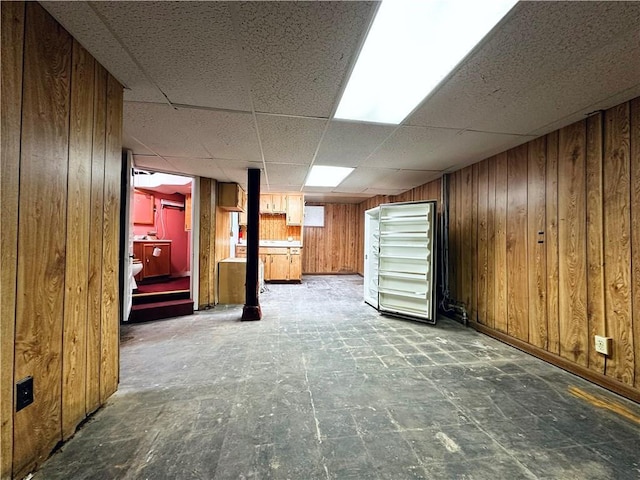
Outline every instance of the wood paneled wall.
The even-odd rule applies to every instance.
[[[359,217],[359,206],[355,204],[324,204],[324,227],[304,227],[304,240],[302,256],[302,271],[306,274],[353,273],[357,272],[358,264],[358,253],[359,237],[358,233]]]
[[[477,327],[638,401],[640,397],[640,99],[635,99],[451,174],[450,199],[450,289],[452,298],[465,304]],[[595,334],[613,337],[613,353],[608,358],[594,351]]]
[[[230,256],[231,213],[217,206],[217,197],[218,181],[200,176],[200,217],[199,272],[199,296],[198,303],[200,309],[212,307],[218,303],[218,262]]]
[[[122,88],[38,3],[2,2],[2,293],[1,478],[22,477],[45,459],[58,442],[71,436],[79,423],[116,391],[118,380],[118,337],[119,321],[118,272],[122,107]],[[28,376],[34,377],[34,403],[14,414],[15,383]]]

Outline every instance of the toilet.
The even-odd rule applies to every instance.
[[[131,287],[132,291],[137,289],[137,284],[135,278],[136,275],[142,271],[143,265],[141,260],[136,258],[132,258],[131,261],[130,267],[131,275]]]

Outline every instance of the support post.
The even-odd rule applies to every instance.
[[[260,191],[260,169],[248,169],[248,192],[247,233],[247,253],[246,272],[245,295],[245,304],[243,309],[242,320],[260,320],[262,315],[258,297],[259,289],[258,275],[259,253],[259,213]]]

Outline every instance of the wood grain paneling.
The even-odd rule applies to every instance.
[[[45,459],[61,437],[62,324],[64,296],[66,212],[68,153],[71,56],[71,37],[36,3],[28,3],[26,11],[20,175],[17,289],[15,348],[15,381],[31,375],[34,379],[34,403],[14,415],[14,444],[13,473],[20,478],[37,463]]]
[[[472,250],[474,246],[472,243],[473,237],[472,233],[473,225],[472,206],[473,202],[472,195],[473,191],[472,176],[472,167],[470,166],[463,169],[460,176],[459,191],[460,211],[458,217],[460,221],[458,225],[460,238],[458,243],[460,246],[458,253],[461,263],[461,268],[459,269],[460,277],[458,285],[462,294],[459,298],[464,304],[470,318],[476,318],[473,316],[472,293],[474,286],[472,282]]]
[[[359,217],[360,210],[356,204],[325,204],[325,227],[304,227],[304,243],[302,253],[302,270],[304,274],[317,273],[353,273],[357,271],[359,259],[357,250]]]
[[[603,220],[603,188],[602,113],[587,118],[586,180],[586,195],[587,272],[588,278],[587,289],[588,353],[588,367],[601,374],[605,374],[605,366],[604,357],[596,351],[592,344],[595,335],[606,336],[605,315],[604,282]]]
[[[586,123],[582,121],[559,130],[558,187],[558,221],[559,277],[559,315],[560,355],[580,365],[587,365],[587,334],[588,330],[586,310],[586,197],[585,163]]]
[[[634,343],[635,351],[635,364],[634,387],[640,391],[640,98],[636,98],[630,104],[630,152],[631,174],[631,230],[632,236],[631,240],[632,246],[632,296],[633,304],[632,308],[633,314]]]
[[[546,227],[545,240],[546,244],[547,294],[548,348],[551,353],[559,354],[560,350],[559,315],[559,264],[558,241],[558,159],[559,135],[556,131],[547,135],[546,195]]]
[[[478,265],[477,261],[478,255],[478,189],[479,164],[474,164],[472,167],[472,178],[471,207],[471,224],[470,228],[471,232],[470,253],[470,263],[468,267],[471,286],[471,307],[469,317],[477,322],[478,314]]]
[[[86,414],[93,413],[100,405],[100,378],[102,319],[102,289],[103,215],[104,193],[106,118],[106,70],[96,62],[94,76],[93,140],[92,145],[91,172],[90,224],[89,243],[88,296],[87,342],[86,391]]]
[[[78,423],[85,417],[86,373],[86,341],[88,286],[90,209],[91,191],[91,170],[93,123],[94,58],[75,40],[73,46],[71,86],[71,104],[68,159],[67,230],[65,292],[63,330],[63,370],[62,429],[65,440],[73,434]]]
[[[613,354],[607,359],[605,373],[624,383],[633,385],[634,371],[634,355],[631,292],[631,251],[630,210],[630,154],[629,103],[605,111],[604,140],[604,196],[603,201],[604,217],[604,243],[607,247],[604,251],[605,267],[604,271],[607,326],[607,335],[613,337]]]
[[[488,214],[487,215],[487,291],[486,295],[487,299],[487,320],[486,324],[491,328],[495,328],[496,320],[496,278],[497,280],[495,255],[496,247],[496,223],[495,219],[496,207],[496,156],[487,159],[487,188],[488,192],[487,205]]]
[[[214,298],[215,304],[219,304],[218,278],[219,272],[219,268],[218,266],[220,261],[230,257],[231,221],[231,213],[216,206],[215,225],[214,265],[213,280],[215,286],[214,291]]]
[[[212,265],[214,261],[213,251],[214,227],[215,215],[212,209],[213,203],[213,197],[215,197],[215,181],[207,178],[200,178],[200,217],[199,234],[200,238],[199,247],[199,294],[198,298],[199,308],[203,308],[213,306],[214,302],[214,298],[212,295],[213,288],[211,274]]]
[[[478,179],[477,214],[478,218],[477,233],[477,306],[478,311],[477,321],[488,326],[487,311],[487,294],[489,277],[488,276],[488,169],[488,160],[478,163]]]
[[[457,283],[457,265],[459,265],[457,243],[458,245],[458,232],[457,228],[458,224],[456,220],[457,216],[457,192],[458,188],[457,183],[457,179],[458,173],[448,175],[449,189],[449,223],[448,264],[448,289],[450,298],[454,299],[458,299]]]
[[[109,74],[107,78],[105,160],[104,191],[104,221],[102,287],[101,356],[100,391],[102,404],[116,390],[119,378],[119,332],[120,310],[118,289],[119,279],[120,188],[122,163],[122,127],[123,91],[121,85]]]
[[[528,208],[527,215],[527,254],[528,289],[529,309],[528,313],[529,337],[529,343],[541,348],[546,348],[548,334],[546,288],[546,265],[545,230],[546,226],[545,203],[546,142],[544,136],[528,143],[528,186],[526,195]]]
[[[25,2],[2,2],[0,6],[1,12],[1,24],[0,28],[1,40],[0,48],[2,105],[0,109],[1,121],[1,149],[0,202],[3,206],[0,210],[1,227],[0,232],[0,309],[0,336],[2,343],[0,347],[0,478],[7,478],[11,476],[13,451],[14,346],[15,328],[16,284],[18,245],[19,164],[22,97],[22,65],[24,38]]]
[[[528,167],[527,144],[510,150],[507,154],[507,218],[506,241],[507,281],[507,330],[508,334],[522,340],[528,340],[529,320],[527,258],[527,177]]]
[[[507,153],[502,153],[496,156],[496,166],[495,171],[496,175],[495,186],[495,214],[494,218],[495,226],[494,242],[495,278],[495,300],[494,307],[495,315],[494,328],[499,331],[506,332],[508,327],[507,299],[508,289],[507,284],[508,280],[507,269],[507,202],[508,174]]]

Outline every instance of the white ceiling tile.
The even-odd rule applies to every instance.
[[[640,2],[519,2],[507,22],[487,39],[406,121],[406,125],[435,126],[506,133],[530,134],[561,116],[574,112],[598,99],[603,99],[615,92],[627,89],[637,84],[640,74],[639,49],[637,32],[640,21]]]
[[[369,188],[364,192],[370,196],[381,195],[398,195],[407,190],[405,189],[397,189],[377,188]]]
[[[269,185],[288,185],[297,187],[296,189],[300,189],[304,183],[309,167],[301,165],[282,164],[270,163],[266,165],[266,172]]]
[[[328,130],[322,141],[315,163],[319,165],[357,167],[395,130],[396,126],[370,124],[333,120],[330,125]]]
[[[328,117],[337,101],[341,86],[346,79],[350,63],[353,61],[376,8],[376,2],[240,2],[235,5],[238,24],[238,29],[251,79],[251,89],[256,111],[322,117]]]
[[[93,7],[108,20],[109,26],[148,75],[173,103],[251,111],[247,77],[243,72],[240,49],[237,44],[228,2],[190,2],[187,9],[184,2],[153,2],[129,2],[125,8],[118,2],[93,2]]]
[[[458,131],[447,129],[401,126],[395,132],[363,165],[373,167],[389,167],[418,170],[440,170],[446,167],[445,163],[440,160],[437,154],[458,135]]]
[[[261,161],[258,141],[252,116],[244,113],[235,113],[195,109],[174,109],[167,105],[126,102],[124,106],[124,124],[123,129],[129,139],[133,139],[154,152],[163,156],[202,157],[211,157],[255,161]],[[134,153],[138,153],[134,144],[133,149]]]
[[[341,184],[334,188],[332,191],[344,193],[359,193],[363,192],[372,185],[377,185],[382,183],[386,183],[386,179],[392,176],[398,171],[397,169],[375,168],[369,168],[362,166],[356,168]]]
[[[209,158],[192,158],[170,157],[165,157],[167,162],[173,167],[172,172],[189,172],[193,175],[216,179],[220,181],[228,181],[224,173],[217,164],[217,162]]]
[[[42,2],[42,6],[76,38],[104,67],[126,87],[124,94],[125,99],[153,102],[164,102],[165,100],[161,93],[145,75],[139,67],[96,13],[94,9],[95,3],[90,4],[83,1],[72,2],[64,1],[54,1],[52,2]]]
[[[345,204],[358,204],[370,197],[372,195],[366,194],[356,194],[348,195],[331,192],[320,193],[322,192],[314,192],[312,193],[305,193],[305,203],[329,203],[334,204],[338,203]]]
[[[323,120],[303,118],[265,115],[257,115],[257,120],[264,156],[266,163],[286,163],[302,165],[310,165],[325,127],[327,121]]]
[[[141,155],[133,154],[133,160],[134,166],[139,168],[146,169],[163,172],[175,172],[173,165],[170,164],[162,157],[151,155]]]

